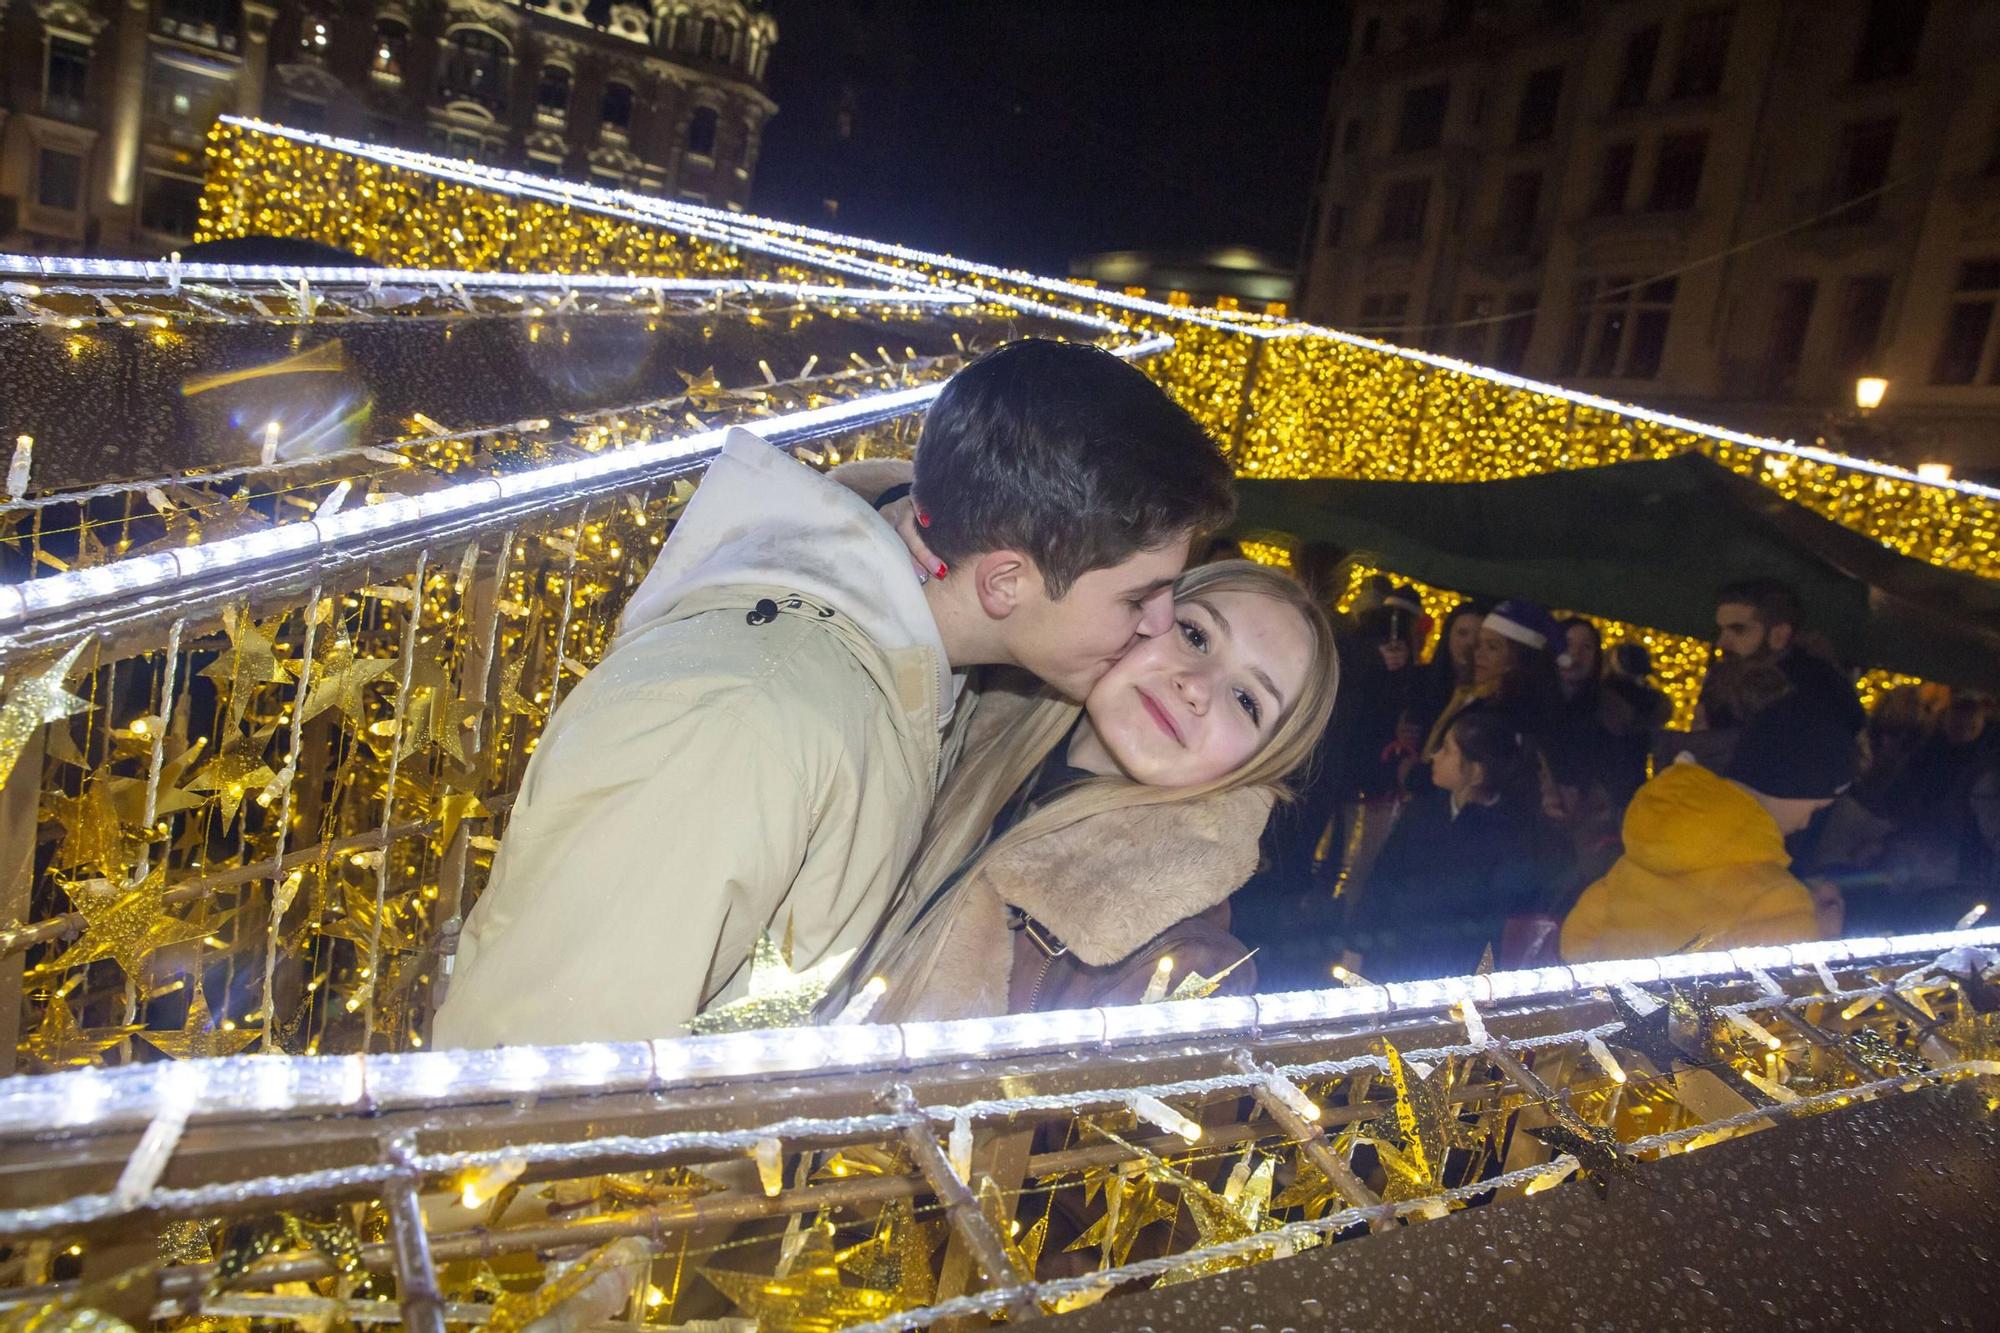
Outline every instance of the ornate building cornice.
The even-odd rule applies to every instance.
[[[38,0],[32,8],[45,28],[65,31],[93,38],[100,34],[110,21],[98,15],[83,0]]]

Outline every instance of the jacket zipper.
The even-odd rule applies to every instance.
[[[1045,954],[1041,961],[1040,970],[1030,993],[1024,1012],[1035,1012],[1041,990],[1052,967],[1054,958]]]

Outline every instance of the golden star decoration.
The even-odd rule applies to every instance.
[[[49,797],[49,805],[65,832],[56,854],[55,865],[92,871],[106,879],[121,877],[137,862],[143,845],[143,838],[128,832],[119,810],[121,792],[128,792],[130,779],[119,779],[102,766],[85,778],[82,792],[75,797],[59,794]]]
[[[299,722],[310,721],[329,708],[337,707],[357,729],[364,723],[366,708],[365,688],[395,666],[391,658],[357,658],[352,640],[339,635],[319,656],[313,667],[305,701],[300,706]],[[303,672],[302,666],[294,664],[291,668],[296,676]]]
[[[943,1227],[919,1221],[910,1200],[904,1199],[887,1202],[878,1217],[876,1233],[867,1240],[838,1253],[835,1262],[864,1288],[895,1292],[904,1308],[921,1308],[934,1300],[935,1286],[931,1257],[942,1237]]]
[[[140,1034],[142,1040],[175,1059],[213,1058],[237,1054],[259,1038],[261,1030],[246,1028],[225,1028],[214,1021],[198,976],[190,980],[193,992],[182,1028],[175,1032],[152,1031]]]
[[[1067,1250],[1100,1249],[1100,1268],[1123,1266],[1141,1232],[1156,1222],[1172,1222],[1179,1212],[1178,1204],[1159,1190],[1157,1180],[1151,1175],[1130,1165],[1086,1172],[1082,1181],[1087,1202],[1101,1190],[1105,1200],[1105,1210]]]
[[[831,1226],[819,1222],[809,1229],[787,1275],[775,1277],[703,1267],[697,1271],[755,1321],[760,1333],[833,1333],[852,1325],[878,1319],[905,1308],[898,1293],[844,1284]]]
[[[365,886],[350,881],[342,884],[341,911],[321,926],[320,933],[333,938],[348,940],[365,953],[375,945],[378,918],[380,922],[379,946],[384,952],[399,953],[414,951],[418,944],[399,922],[402,910],[409,905],[392,896],[386,900],[378,914],[376,899],[376,886],[372,883]]]
[[[248,734],[236,733],[225,740],[221,752],[185,783],[185,790],[214,794],[221,808],[223,829],[227,830],[236,822],[243,800],[259,791],[276,776],[264,758],[275,727]]]
[[[135,886],[100,893],[84,887],[72,892],[73,906],[86,922],[83,936],[60,956],[31,969],[30,976],[46,975],[108,958],[115,959],[130,979],[139,980],[145,973],[144,959],[160,948],[205,937],[208,928],[171,916],[166,901],[166,867],[160,864]]]
[[[499,703],[502,713],[508,715],[520,715],[536,718],[542,717],[547,710],[527,697],[520,691],[520,681],[526,665],[526,657],[518,657],[502,669],[499,696]]]
[[[64,680],[89,641],[84,639],[71,646],[54,664],[40,672],[26,676],[15,682],[0,704],[0,785],[4,785],[28,743],[40,728],[70,716],[89,707],[87,701],[64,688]]]
[[[38,1026],[22,1038],[21,1051],[38,1069],[53,1070],[94,1065],[99,1055],[140,1030],[140,1024],[86,1030],[78,1025],[65,993],[59,991],[49,997]]]
[[[398,720],[396,752],[399,758],[407,758],[428,744],[435,744],[457,765],[464,766],[467,761],[464,745],[466,727],[484,711],[479,706],[462,702],[442,665],[434,661],[423,661],[413,668],[410,694],[403,717]]]
[[[204,677],[213,680],[228,692],[228,718],[233,725],[241,722],[255,688],[266,683],[287,683],[291,678],[279,663],[276,655],[275,628],[283,619],[282,614],[267,627],[257,625],[246,609],[230,608],[223,613],[223,621],[232,645],[199,673]]]
[[[730,391],[717,379],[714,367],[710,366],[697,375],[684,371],[676,371],[686,384],[686,397],[690,405],[698,410],[707,411],[719,407]]]
[[[768,932],[761,936],[751,955],[747,995],[697,1015],[686,1024],[691,1033],[706,1034],[803,1025],[810,1022],[812,1014],[855,951],[851,949],[829,957],[801,972],[792,971],[791,929],[788,923],[784,944],[774,942]]]
[[[1301,1209],[1308,1220],[1319,1219],[1331,1209],[1346,1208],[1348,1201],[1335,1185],[1301,1149],[1292,1183],[1271,1203],[1274,1209]],[[1328,1146],[1334,1155],[1344,1161],[1348,1158],[1355,1135],[1355,1127],[1349,1127],[1334,1138]]]
[[[188,774],[206,747],[206,738],[198,738],[189,744],[169,736],[163,743],[162,762],[155,794],[155,818],[199,807],[212,798],[183,785]],[[136,828],[143,826],[146,783],[143,779],[113,779],[113,796],[118,816],[125,823]]]
[[[1462,1122],[1448,1099],[1454,1072],[1448,1060],[1425,1076],[1409,1066],[1394,1046],[1384,1038],[1380,1043],[1396,1098],[1389,1112],[1364,1126],[1361,1133],[1375,1146],[1388,1174],[1383,1199],[1392,1202],[1423,1197],[1440,1189],[1447,1156],[1452,1148],[1473,1148],[1485,1140],[1485,1130]]]

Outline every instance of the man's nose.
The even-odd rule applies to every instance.
[[[1149,638],[1156,637],[1167,632],[1173,621],[1173,601],[1171,589],[1162,589],[1143,602],[1137,633],[1142,637]]]

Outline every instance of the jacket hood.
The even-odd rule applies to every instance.
[[[857,495],[742,428],[732,428],[654,564],[625,607],[619,626],[620,643],[666,620],[694,596],[732,588],[785,589],[836,608],[885,653],[915,648],[930,654],[936,675],[940,727],[949,719],[955,694],[946,652],[908,554],[893,530]]]
[[[1790,861],[1775,821],[1749,793],[1694,762],[1678,762],[1639,789],[1629,806],[1623,824],[1625,856],[1635,864],[1660,876],[1682,876],[1719,867],[1766,863],[1786,867]]]
[[[1171,926],[1222,903],[1256,871],[1260,840],[1273,802],[1263,789],[1237,789],[1194,800],[1106,812],[989,855],[974,873],[1005,902],[1024,911],[1048,927],[1087,965],[1102,966],[1120,961]]]

